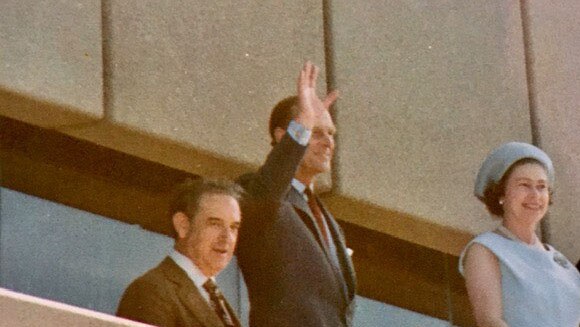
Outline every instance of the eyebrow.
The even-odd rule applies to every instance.
[[[521,180],[529,181],[533,181],[542,182],[546,183],[548,181],[545,179],[537,179],[537,180],[532,178],[526,177],[519,177],[514,180],[519,181],[523,181]]]
[[[316,127],[316,126],[312,128],[312,131],[315,132],[327,130],[332,134],[336,134],[337,129],[335,128],[337,127],[330,128],[326,128]]]
[[[217,222],[224,223],[226,222],[222,219],[218,217],[208,217],[207,222]],[[239,226],[241,225],[241,221],[237,221],[233,223],[234,225]]]

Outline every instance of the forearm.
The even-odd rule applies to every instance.
[[[250,183],[246,188],[249,193],[255,196],[261,196],[273,199],[281,199],[286,195],[290,188],[291,182],[295,175],[306,149],[306,146],[300,145],[286,133],[279,143],[274,146],[263,165],[258,172],[257,178]]]
[[[470,301],[472,305],[474,316],[478,327],[509,327],[503,318],[503,304],[500,266],[497,258],[488,248],[483,245],[475,242],[468,250],[464,262],[464,270],[467,290]]]

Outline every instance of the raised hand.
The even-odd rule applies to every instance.
[[[336,100],[338,97],[338,91],[333,91],[327,95],[323,102],[316,93],[316,83],[319,71],[319,68],[307,60],[304,64],[298,79],[298,94],[299,112],[296,118],[296,120],[307,128],[312,129],[317,119],[327,111]]]

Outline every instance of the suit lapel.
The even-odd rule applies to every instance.
[[[202,296],[193,282],[181,268],[170,258],[166,258],[162,264],[163,264],[167,278],[176,284],[177,294],[179,299],[186,308],[196,317],[198,321],[203,322],[205,327],[225,327],[214,310]]]
[[[287,200],[291,203],[298,212],[303,221],[314,236],[318,244],[325,254],[330,261],[328,250],[323,244],[322,237],[321,233],[318,228],[313,214],[307,202],[301,194],[293,187],[292,187],[287,196]]]
[[[301,194],[294,188],[293,186],[287,196],[287,200],[294,206],[302,220],[312,232],[330,264],[337,275],[346,299],[351,299],[354,295],[355,290],[354,279],[354,271],[352,263],[345,246],[345,241],[338,225],[333,217],[320,200],[319,204],[322,210],[334,243],[336,248],[338,259],[341,267],[337,267],[330,255],[325,245],[323,247],[322,236],[316,224],[314,216],[307,202]]]
[[[337,255],[341,265],[342,270],[347,287],[348,298],[355,297],[356,281],[354,267],[350,256],[347,251],[345,239],[340,227],[330,212],[326,208],[320,200],[320,205],[322,210],[328,219],[327,220],[328,226],[336,247]]]

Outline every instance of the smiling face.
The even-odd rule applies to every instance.
[[[330,171],[331,167],[331,163],[334,152],[335,145],[334,136],[336,132],[336,128],[329,113],[325,112],[318,120],[312,131],[312,135],[305,154],[299,167],[297,174],[298,179],[302,179],[306,180],[308,185],[310,180],[319,174]]]
[[[527,222],[531,224],[535,224],[541,220],[545,215],[548,209],[550,198],[548,179],[545,168],[541,165],[537,163],[525,163],[514,168],[508,178],[505,185],[505,194],[499,199],[503,203],[504,215],[504,219],[513,219],[520,222]]]
[[[205,194],[201,197],[196,215],[190,219],[184,213],[179,212],[174,215],[174,224],[178,237],[176,241],[176,249],[186,256],[208,277],[214,276],[226,267],[233,255],[241,222],[241,213],[238,201],[231,196],[223,194]]]

